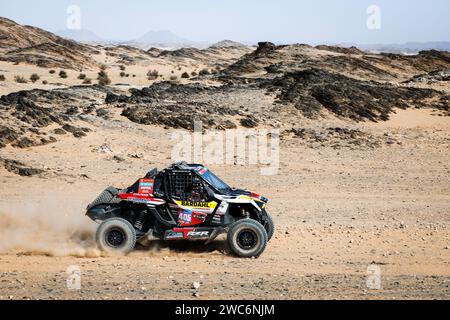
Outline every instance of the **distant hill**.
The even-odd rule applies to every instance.
[[[163,31],[149,31],[139,38],[134,40],[136,42],[144,43],[149,44],[184,44],[188,45],[190,44],[194,44],[194,42],[180,37],[170,31],[166,30],[161,30]]]
[[[241,43],[230,40],[225,40],[218,42],[210,46],[210,48],[219,48],[236,47],[245,47],[245,45]]]
[[[381,52],[396,53],[415,54],[421,51],[428,50],[450,51],[450,42],[442,41],[440,42],[410,42],[402,44],[383,44],[361,45],[356,45],[357,47],[367,51]]]
[[[56,32],[56,34],[64,38],[74,40],[74,41],[91,43],[94,42],[101,42],[104,40],[103,39],[93,32],[88,30],[83,29],[79,30],[75,30],[65,29],[66,30],[61,30]]]
[[[18,63],[23,62],[37,65],[43,67],[57,67],[73,69],[79,69],[88,66],[95,66],[96,62],[88,56],[96,52],[92,47],[59,36],[39,28],[25,25],[21,25],[9,19],[0,17],[0,60]]]

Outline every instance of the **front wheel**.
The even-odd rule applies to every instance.
[[[227,240],[230,248],[233,253],[240,257],[258,257],[264,250],[267,244],[268,239],[266,231],[262,225],[255,220],[247,219],[243,219],[235,222],[231,225],[227,236]]]
[[[122,253],[124,254],[128,253],[134,249],[136,242],[136,232],[132,225],[126,220],[121,218],[110,218],[101,223],[97,230],[96,235],[96,241],[100,249],[105,251]]]
[[[267,220],[265,224],[264,223],[264,227],[267,233],[268,237],[268,241],[270,241],[273,235],[275,230],[275,225],[272,217],[268,212],[266,217],[267,219]]]

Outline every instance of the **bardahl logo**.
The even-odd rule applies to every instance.
[[[211,205],[207,202],[203,202],[187,201],[182,201],[181,204],[183,206],[196,207],[205,208],[209,208],[210,206]]]

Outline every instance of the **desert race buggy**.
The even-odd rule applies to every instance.
[[[88,206],[86,215],[95,221],[101,222],[96,233],[96,242],[102,250],[126,253],[134,249],[136,242],[154,237],[164,240],[204,240],[209,243],[222,233],[227,233],[227,241],[232,252],[241,257],[257,257],[263,252],[274,231],[274,222],[266,210],[268,199],[255,193],[230,187],[203,165],[178,162],[161,171],[153,169],[131,186],[122,190],[109,186]]]

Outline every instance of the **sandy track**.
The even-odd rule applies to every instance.
[[[258,169],[238,166],[210,166],[231,185],[248,187],[271,198],[269,209],[273,213],[277,227],[276,235],[260,259],[238,259],[230,255],[222,237],[206,247],[195,243],[155,244],[150,249],[140,250],[125,257],[106,256],[95,249],[90,238],[96,225],[83,216],[83,208],[108,184],[120,186],[130,184],[153,163],[161,167],[171,161],[167,157],[169,143],[163,129],[142,126],[129,134],[146,136],[131,146],[117,128],[99,127],[86,139],[81,139],[75,144],[63,141],[29,150],[6,148],[1,153],[37,166],[46,164],[51,170],[45,177],[21,177],[1,170],[0,208],[2,223],[0,265],[0,299],[79,299],[83,298],[174,299],[309,299],[314,298],[361,299],[450,299],[450,191],[449,174],[448,127],[436,122],[431,128],[388,128],[402,137],[402,144],[370,150],[356,150],[298,146],[294,140],[282,142],[280,175],[260,177]],[[128,159],[120,163],[111,160],[112,155],[101,155],[91,150],[105,142],[106,136],[114,149],[124,153],[148,150],[144,159]],[[66,268],[71,265],[80,266],[82,276],[81,290],[71,291],[66,288]],[[366,286],[367,267],[375,263],[381,270],[381,290],[371,290]],[[200,282],[198,297],[194,296],[193,282]],[[374,130],[387,130],[378,125]],[[156,145],[153,140],[166,141]],[[79,178],[83,173],[89,178]]]

